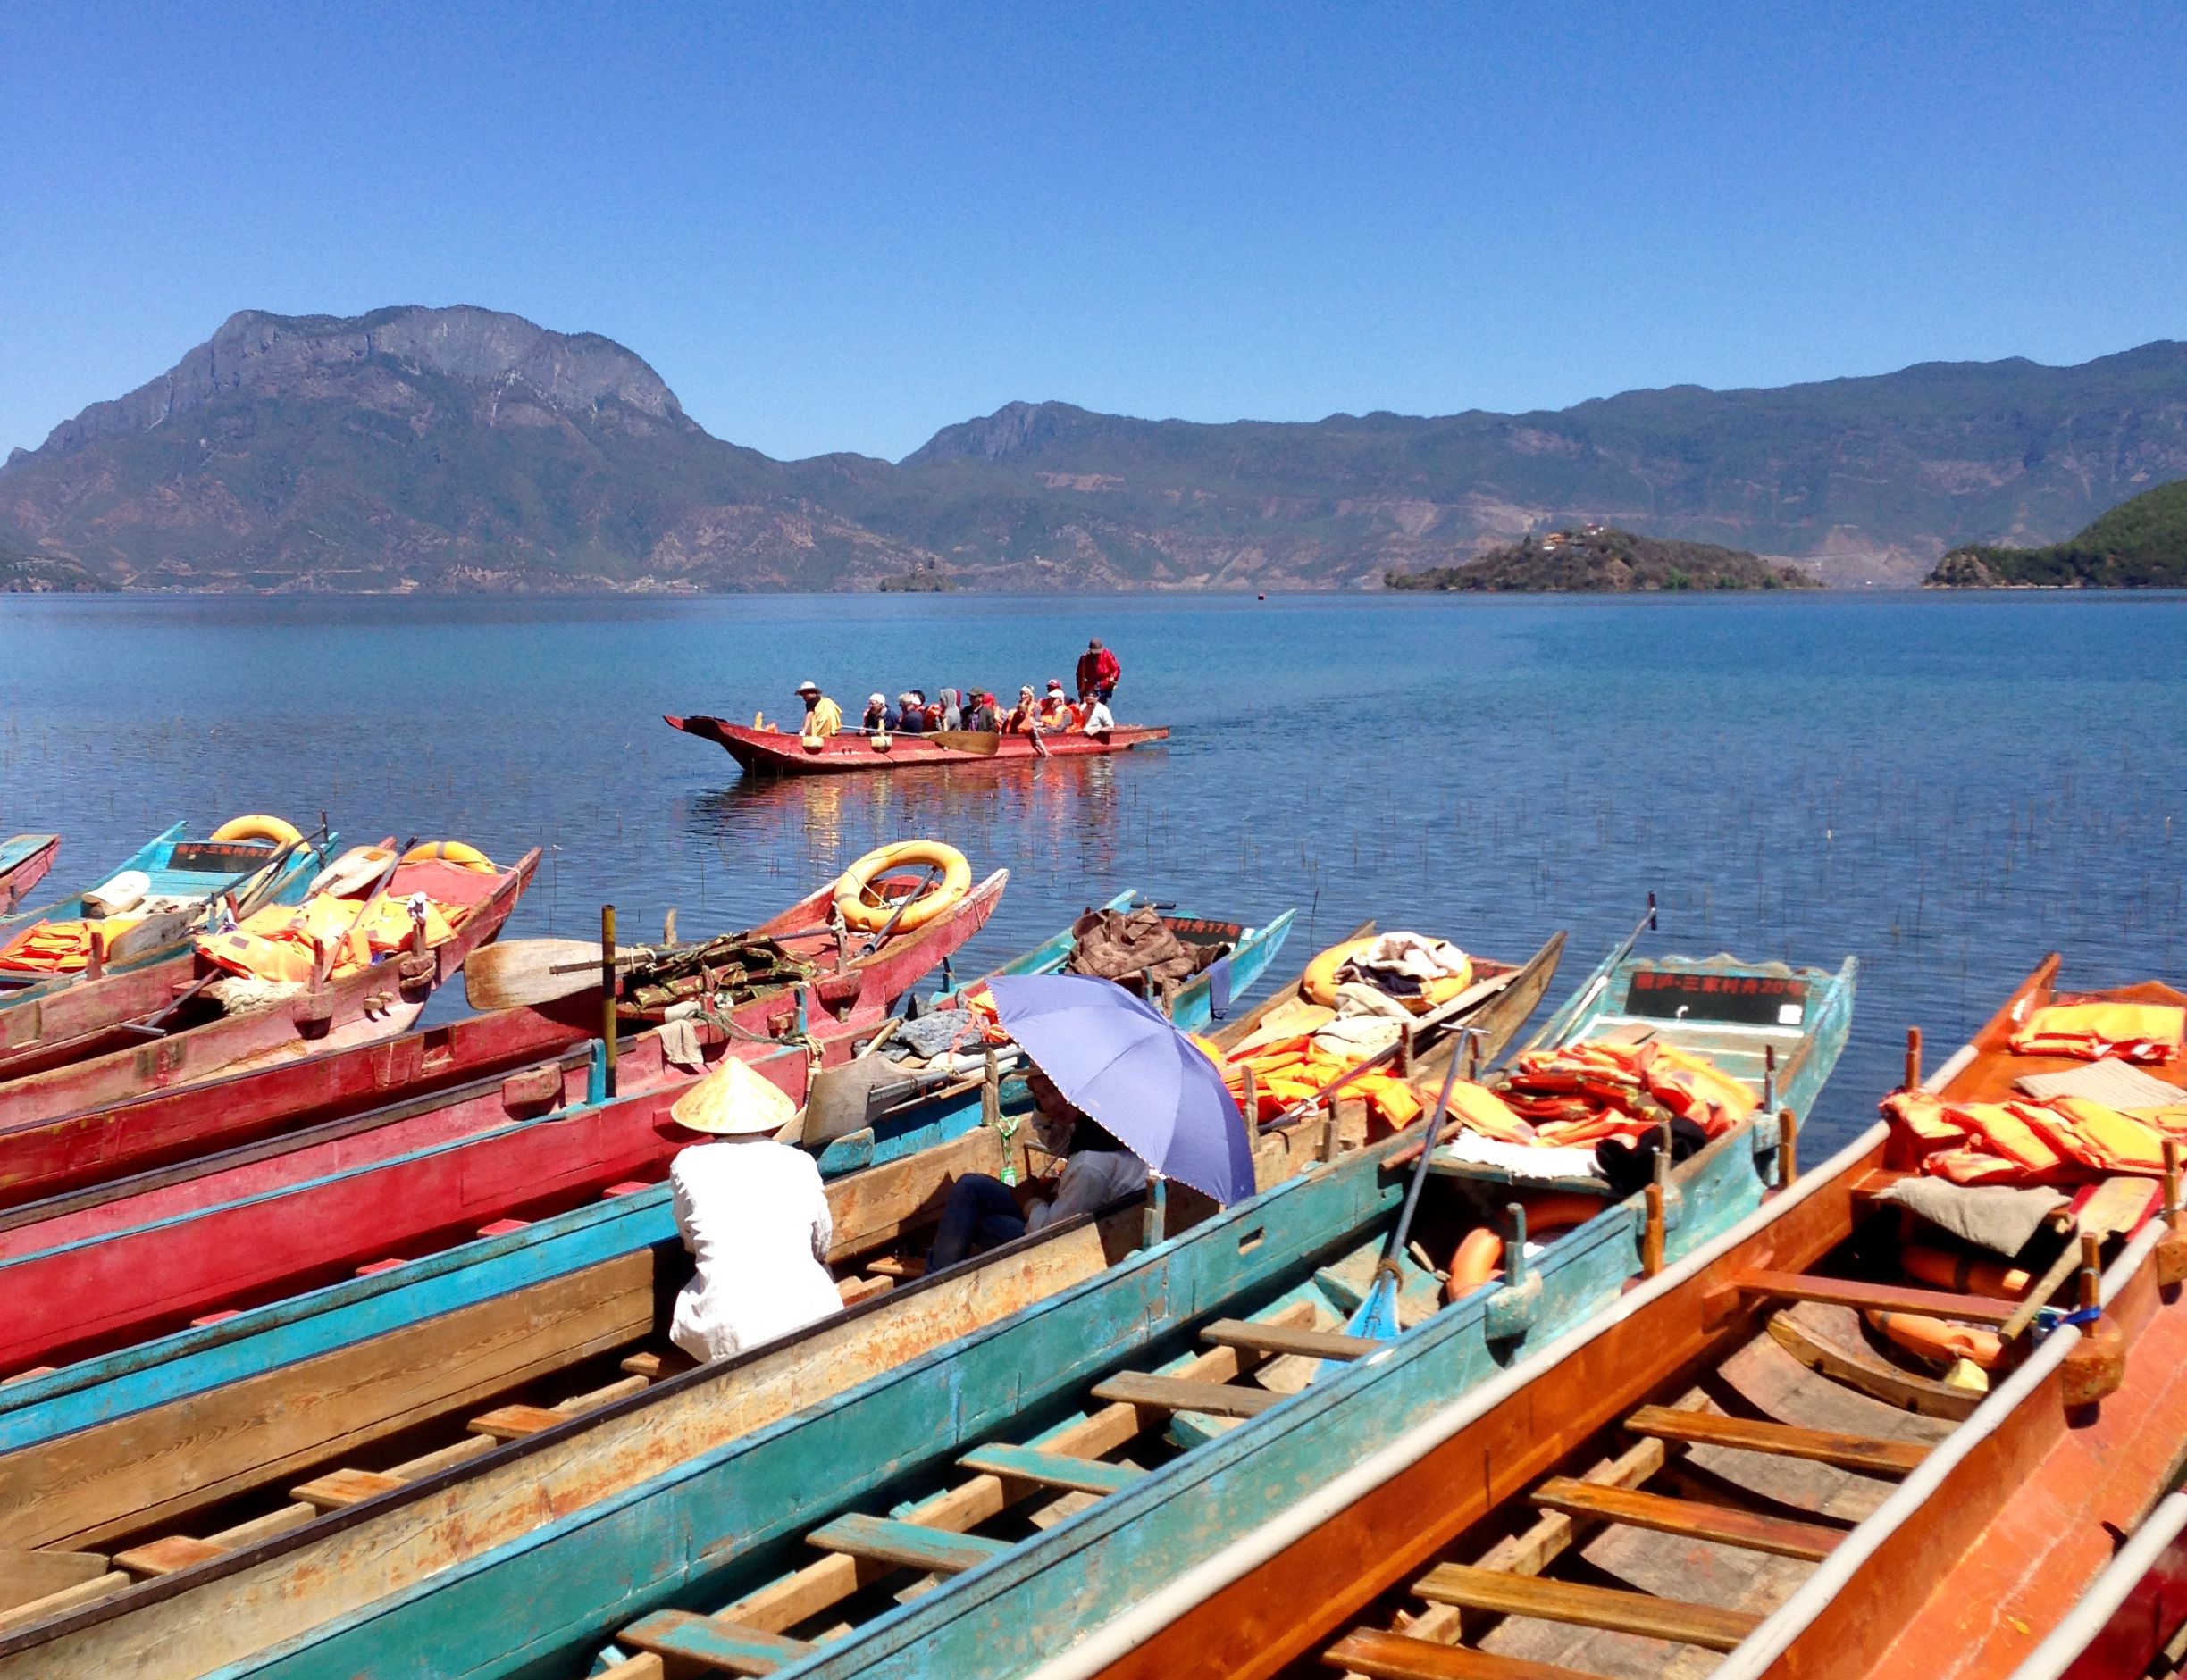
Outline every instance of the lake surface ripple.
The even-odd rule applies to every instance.
[[[510,932],[590,936],[604,899],[617,903],[625,936],[652,934],[673,905],[685,936],[755,921],[884,840],[932,834],[1013,875],[1003,906],[958,970],[968,974],[1040,940],[1085,906],[1130,885],[1201,911],[1256,922],[1298,906],[1286,969],[1370,915],[1513,958],[1567,926],[1566,988],[1633,925],[1651,889],[1663,904],[1658,950],[1863,965],[1853,1040],[1814,1124],[1819,1145],[1851,1137],[1897,1077],[1905,1026],[1919,1023],[1940,1060],[2049,949],[2064,949],[2069,984],[2181,976],[2187,772],[2187,597],[1805,596],[1691,598],[759,597],[696,599],[12,598],[0,604],[0,823],[65,833],[55,891],[95,879],[158,827],[264,809],[307,824],[323,807],[348,838],[465,838],[505,859],[539,844],[548,857]],[[1171,745],[1110,760],[753,784],[716,748],[666,729],[663,712],[794,717],[793,684],[809,675],[855,714],[868,691],[1064,681],[1091,634],[1121,653],[1120,720],[1173,723]]]

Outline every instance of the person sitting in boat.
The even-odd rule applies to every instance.
[[[1082,707],[1079,732],[1088,735],[1096,735],[1107,732],[1116,726],[1110,706],[1097,695]]]
[[[669,1334],[674,1345],[701,1362],[725,1358],[842,1310],[841,1295],[824,1262],[834,1237],[831,1211],[816,1162],[806,1151],[772,1139],[798,1112],[786,1093],[732,1057],[680,1097],[669,1111],[675,1123],[703,1140],[675,1156],[669,1174],[677,1232],[696,1259],[696,1273],[675,1300]]]
[[[1093,699],[1105,702],[1111,698],[1116,686],[1120,678],[1120,662],[1113,652],[1106,648],[1097,637],[1089,641],[1087,652],[1078,659],[1076,670],[1077,697],[1082,703]]]
[[[934,709],[930,725],[936,730],[955,731],[965,728],[963,709],[959,703],[959,691],[952,688],[944,688],[940,690],[937,705]]]
[[[918,690],[908,690],[899,696],[896,709],[898,719],[897,727],[905,734],[919,734],[926,731],[926,706],[923,695]]]
[[[867,732],[892,731],[896,723],[895,716],[884,694],[876,692],[870,695],[861,719],[860,729]]]
[[[809,681],[799,684],[796,692],[804,702],[806,712],[800,726],[800,736],[810,739],[831,737],[842,730],[842,714],[837,704],[823,693],[817,683]]]
[[[1018,703],[1010,712],[1002,725],[1005,732],[1020,733],[1037,731],[1039,707],[1031,685],[1022,685],[1019,690]]]
[[[926,1264],[932,1273],[1074,1215],[1094,1211],[1144,1188],[1148,1173],[1144,1163],[1090,1116],[1072,1105],[1036,1064],[1029,1066],[1026,1080],[1037,1110],[1039,1133],[1059,1146],[1049,1150],[1064,1158],[1052,1198],[1043,1198],[1029,1188],[1016,1192],[991,1174],[968,1174],[955,1181],[944,1207],[937,1235]]]
[[[964,716],[963,727],[971,731],[995,731],[1001,727],[994,695],[983,690],[971,691]]]
[[[1038,709],[1038,722],[1042,731],[1059,731],[1070,729],[1075,722],[1074,710],[1060,679],[1050,679]]]

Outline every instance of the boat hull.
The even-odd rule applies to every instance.
[[[62,837],[56,834],[19,835],[0,845],[0,915],[13,912],[32,889],[46,876],[56,856]]]
[[[669,726],[722,746],[748,774],[773,776],[827,774],[925,769],[951,765],[1022,765],[1045,758],[1107,756],[1167,740],[1170,731],[1164,727],[1120,727],[1092,737],[1073,731],[1045,734],[1037,739],[1021,734],[1000,734],[993,755],[951,749],[918,735],[893,734],[884,749],[863,732],[847,731],[820,741],[816,749],[807,749],[799,735],[735,725],[708,715],[664,716]]]

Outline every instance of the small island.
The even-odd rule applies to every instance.
[[[1385,574],[1386,587],[1396,590],[1623,593],[1627,592],[1764,590],[1822,588],[1817,578],[1796,566],[1772,562],[1753,553],[1708,544],[1656,539],[1612,527],[1590,525],[1579,530],[1526,535],[1520,542],[1496,548],[1461,565]]]
[[[883,593],[943,593],[954,591],[957,587],[954,578],[942,570],[939,560],[929,560],[902,573],[884,577],[877,581],[876,589]]]
[[[2032,549],[1969,544],[1948,552],[1924,583],[1931,588],[1973,588],[2150,589],[2187,587],[2187,479],[2158,487],[2114,507],[2065,542]]]

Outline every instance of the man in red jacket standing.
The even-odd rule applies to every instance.
[[[1104,703],[1110,699],[1120,675],[1120,663],[1114,653],[1105,648],[1099,638],[1089,641],[1088,650],[1077,662],[1076,671],[1077,698],[1081,703],[1097,698]]]

